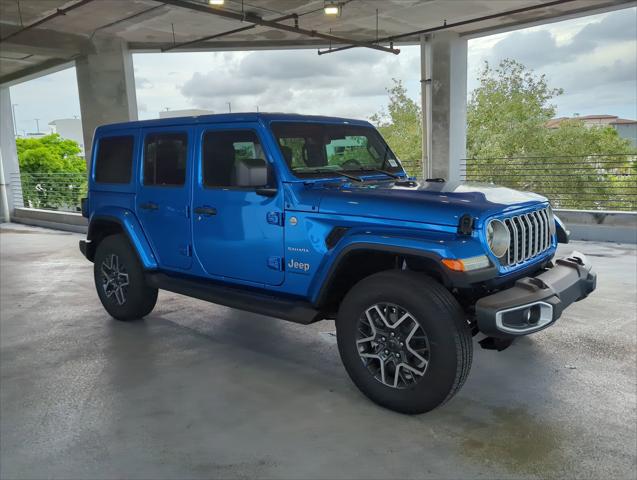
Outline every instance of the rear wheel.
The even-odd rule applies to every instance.
[[[145,281],[143,269],[135,253],[126,238],[122,235],[113,235],[103,239],[98,246],[94,260],[94,276],[97,293],[104,307],[110,315],[119,320],[130,320],[147,316],[153,309],[157,300],[158,290],[147,285]]]
[[[336,323],[338,347],[344,365],[352,380],[365,395],[380,405],[399,412],[413,414],[426,412],[448,401],[461,387],[469,373],[472,357],[472,337],[461,308],[453,296],[441,285],[430,278],[416,272],[396,270],[378,273],[364,279],[353,287],[342,302]]]

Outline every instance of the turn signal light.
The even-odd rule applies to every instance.
[[[464,271],[465,269],[464,265],[462,261],[463,260],[451,259],[442,259],[442,263],[448,268],[454,271]]]
[[[462,259],[450,259],[446,258],[441,260],[444,265],[451,270],[461,272],[465,272],[488,267],[490,263],[487,257],[483,255],[479,256]]]

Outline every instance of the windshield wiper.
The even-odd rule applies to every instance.
[[[364,182],[364,180],[359,177],[345,173],[341,171],[334,171],[329,173],[334,173],[350,179],[359,182]]]
[[[350,175],[341,171],[333,170],[325,170],[315,169],[313,170],[305,170],[298,172],[301,173],[307,173],[328,174],[326,175],[334,174],[342,176],[355,181],[358,182],[364,182],[364,180],[360,178],[353,175]]]
[[[365,169],[361,171],[367,171],[381,173],[386,175],[395,179],[397,179],[401,178],[400,176],[391,172],[381,169],[373,168],[369,168],[371,169]]]

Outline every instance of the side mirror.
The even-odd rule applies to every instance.
[[[255,193],[262,196],[269,197],[273,197],[278,193],[278,189],[273,187],[269,187],[265,186],[266,187],[258,187],[255,189]]]

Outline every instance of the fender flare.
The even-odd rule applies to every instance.
[[[363,241],[355,241],[341,248],[329,265],[319,285],[315,286],[315,293],[312,297],[312,304],[319,307],[325,302],[334,277],[343,261],[352,253],[366,251],[380,252],[421,258],[433,265],[441,276],[445,285],[449,287],[468,288],[472,284],[492,278],[497,275],[497,268],[493,266],[473,272],[455,272],[442,267],[441,260],[444,256],[438,253],[421,248],[382,243],[378,243]],[[454,257],[450,253],[448,257]],[[451,248],[445,250],[450,252]]]
[[[569,244],[570,233],[567,229],[565,225],[559,217],[554,213],[554,218],[556,227],[556,231],[557,239],[558,243]]]
[[[99,220],[104,220],[119,224],[122,230],[127,237],[133,249],[137,255],[145,270],[153,270],[158,268],[157,260],[137,218],[132,211],[121,207],[108,207],[97,211],[90,217],[87,235],[87,240],[91,242],[96,235],[95,226]]]

